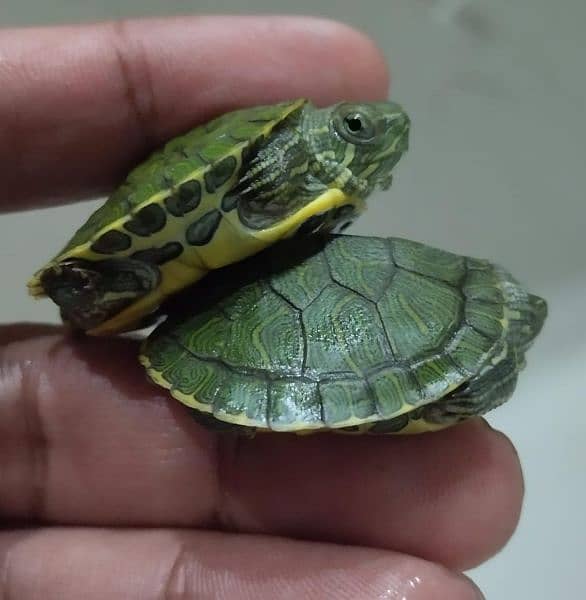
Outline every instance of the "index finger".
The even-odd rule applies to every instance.
[[[70,337],[58,328],[20,325],[0,327],[0,526],[17,520],[50,524],[113,527],[195,527],[253,534],[266,534],[391,549],[460,569],[477,565],[496,552],[510,537],[519,518],[523,489],[520,464],[508,439],[480,422],[470,422],[443,432],[410,436],[357,437],[331,434],[304,436],[262,434],[251,440],[215,434],[198,426],[185,407],[148,381],[138,364],[136,343],[127,339],[91,339]]]
[[[387,95],[388,75],[383,57],[368,38],[344,25],[320,19],[297,17],[257,17],[196,17],[116,22],[73,27],[6,30],[0,33],[0,157],[3,176],[0,210],[17,210],[101,194],[109,190],[132,165],[165,140],[220,113],[239,107],[305,96],[322,105],[343,99],[379,99]]]

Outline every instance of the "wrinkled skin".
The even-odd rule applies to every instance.
[[[132,341],[73,338],[59,327],[17,324],[0,327],[0,519],[0,596],[22,600],[210,598],[346,598],[469,599],[480,597],[473,584],[458,573],[489,558],[507,542],[519,518],[523,487],[518,459],[508,439],[478,420],[438,433],[410,437],[373,438],[265,436],[251,441],[218,437],[198,427],[180,405],[146,382]],[[375,99],[387,96],[387,72],[383,59],[368,39],[345,27],[321,20],[259,18],[201,18],[0,32],[0,54],[8,68],[0,69],[0,162],[3,166],[3,210],[16,210],[70,200],[108,189],[133,161],[162,140],[231,107],[306,95],[323,104],[343,99]],[[4,285],[19,285],[20,277],[9,275]]]

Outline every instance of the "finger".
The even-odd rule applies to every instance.
[[[3,597],[24,600],[100,600],[104,598],[131,600],[163,600],[169,598],[213,598],[304,599],[407,598],[414,600],[449,598],[453,600],[477,600],[481,597],[476,587],[467,579],[429,562],[395,553],[369,549],[300,542],[275,538],[167,530],[147,531],[125,531],[76,529],[70,530],[50,529],[31,532],[4,533],[0,535],[0,571],[3,575]]]
[[[260,439],[255,443],[247,442],[236,455],[230,469],[225,468],[224,477],[227,498],[222,509],[240,529],[249,532],[275,532],[284,535],[395,549],[464,570],[479,565],[500,550],[512,535],[519,519],[523,492],[522,477],[517,455],[508,439],[479,420],[455,427],[449,431],[410,437],[347,439],[331,439],[325,436],[304,440],[290,439]]]
[[[406,437],[290,436],[259,436],[253,440],[233,442],[233,438],[217,437],[198,427],[180,404],[168,398],[164,391],[149,385],[136,361],[137,346],[129,340],[67,339],[57,332],[33,338],[28,328],[20,341],[17,326],[0,335],[11,340],[0,353],[0,441],[3,458],[0,464],[0,512],[5,518],[40,519],[47,522],[106,525],[150,525],[218,527],[228,530],[267,533],[396,549],[457,568],[468,568],[488,558],[504,545],[517,525],[522,495],[522,481],[518,459],[508,440],[479,421],[436,434]]]
[[[120,178],[129,167],[162,141],[218,114],[237,107],[305,96],[321,104],[343,99],[372,99],[386,96],[389,79],[382,56],[369,39],[346,26],[321,19],[294,17],[258,17],[207,17],[129,21],[84,26],[0,31],[0,160],[3,176],[2,208],[12,210],[104,192]]]

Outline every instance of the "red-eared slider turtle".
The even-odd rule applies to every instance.
[[[304,431],[329,430],[377,433],[414,432],[443,428],[471,416],[480,415],[507,400],[515,388],[519,371],[524,367],[524,355],[541,328],[547,312],[545,300],[526,292],[508,272],[486,261],[461,256],[403,239],[330,235],[283,241],[258,255],[214,273],[170,303],[168,320],[158,327],[144,343],[140,359],[152,380],[193,410],[199,421],[211,427],[245,431]]]
[[[208,271],[236,262],[296,232],[330,231],[351,221],[363,208],[364,199],[377,187],[386,188],[391,184],[391,172],[408,145],[409,119],[400,106],[391,102],[353,103],[345,102],[326,108],[317,108],[303,98],[279,104],[236,110],[171,141],[128,175],[127,179],[75,234],[62,251],[29,281],[31,295],[51,297],[61,309],[63,320],[91,334],[102,335],[140,327],[143,318],[156,310],[163,300],[204,276]]]

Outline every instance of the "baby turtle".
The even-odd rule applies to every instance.
[[[385,189],[391,184],[393,168],[407,148],[410,122],[402,108],[394,102],[342,103],[319,109],[303,98],[287,102],[233,111],[172,140],[129,174],[126,180],[75,234],[60,253],[32,277],[28,285],[32,296],[48,296],[60,307],[63,320],[93,335],[111,334],[144,326],[144,318],[154,313],[163,300],[204,276],[207,272],[245,258],[288,236],[323,231],[334,231],[350,223],[364,209],[364,201],[375,188]]]
[[[505,270],[487,261],[461,256],[405,239],[331,235],[310,237],[302,243],[288,239],[249,259],[213,273],[195,287],[170,302],[168,319],[145,340],[140,358],[151,380],[170,391],[172,396],[192,409],[200,422],[215,429],[235,429],[250,435],[257,431],[305,432],[327,430],[364,433],[410,433],[439,429],[486,412],[507,400],[515,389],[518,374],[525,365],[525,353],[541,329],[548,309],[544,300],[529,293]]]

